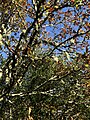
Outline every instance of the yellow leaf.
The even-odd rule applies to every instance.
[[[85,64],[85,67],[89,67],[89,65],[87,64]]]
[[[4,97],[0,98],[0,102],[4,99],[2,98]]]
[[[62,79],[61,82],[62,84],[66,84],[65,83]]]
[[[58,60],[59,62],[58,57],[54,56],[52,56],[54,60],[54,61],[58,62]]]
[[[67,59],[70,61],[70,56],[68,52],[65,52],[66,54]]]
[[[53,7],[57,9],[59,7],[57,5]]]
[[[2,39],[2,35],[0,33],[0,42]]]
[[[75,40],[73,39],[71,39],[71,43],[75,43]]]
[[[2,39],[2,35],[0,33],[0,45],[3,45]]]
[[[25,33],[26,33],[26,29],[23,29],[22,32]]]
[[[79,32],[80,33],[85,33],[84,30],[80,29]]]
[[[36,24],[36,29],[38,32],[38,24]]]
[[[73,23],[77,22],[75,21],[77,20],[72,20]]]
[[[2,70],[0,68],[0,79],[2,76]]]
[[[29,115],[31,112],[31,107],[29,107]]]

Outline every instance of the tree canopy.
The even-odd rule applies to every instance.
[[[25,119],[30,120],[32,119],[37,120],[55,120],[59,119],[61,120],[65,119],[72,120],[76,119],[89,120],[90,118],[90,96],[89,98],[90,92],[90,2],[87,0],[26,0],[0,0],[0,119],[21,120]]]

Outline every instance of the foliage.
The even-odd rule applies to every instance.
[[[34,119],[48,119],[86,119],[86,120],[90,119],[90,114],[89,116],[90,108],[89,102],[90,98],[89,96],[90,88],[90,43],[89,39],[90,33],[90,17],[89,13],[90,6],[90,2],[86,0],[25,0],[0,0],[0,62],[0,114],[1,112],[0,119],[31,119],[31,113]]]

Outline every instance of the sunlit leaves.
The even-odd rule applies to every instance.
[[[3,44],[2,41],[2,34],[0,34],[0,44],[2,45]]]
[[[78,3],[82,3],[83,0],[71,0],[71,2]]]
[[[35,11],[37,11],[37,4],[36,0],[32,0],[33,6],[34,4]]]
[[[2,76],[2,69],[0,69],[0,79]]]
[[[36,106],[33,110],[35,113],[36,119],[41,119],[37,117],[43,116],[48,119],[47,117],[42,114],[41,110],[44,109],[48,114],[48,110],[44,106],[44,104],[48,103],[47,106],[49,106],[53,115],[57,110],[56,106],[60,105],[61,114],[65,112],[65,116],[78,114],[78,112],[73,110],[79,110],[83,111],[79,105],[83,106],[82,105],[82,101],[84,101],[84,93],[81,85],[82,79],[89,80],[90,72],[90,56],[89,58],[90,45],[89,41],[90,37],[90,16],[89,9],[90,7],[87,1],[75,0],[42,0],[31,0],[27,2],[26,0],[17,0],[9,1],[5,0],[1,5],[1,14],[0,43],[0,57],[4,55],[5,61],[3,65],[1,60],[0,63],[2,69],[1,73],[0,81],[0,94],[4,95],[4,98],[7,97],[6,101],[11,109],[14,103],[15,108],[12,109],[14,116],[18,116],[15,114],[21,115],[26,119],[27,114],[24,114],[25,111],[29,111],[29,115],[31,109],[26,110],[27,106],[29,107],[29,105]],[[5,105],[6,109],[3,113],[6,117],[11,112]],[[35,111],[41,103],[40,110],[40,114]],[[20,109],[20,105],[22,108],[26,108],[24,112],[18,112]],[[21,99],[21,104],[19,104],[19,100],[17,99]],[[72,108],[72,113],[68,111]],[[53,97],[54,101],[50,102]],[[32,99],[33,93],[34,94],[33,101]],[[6,111],[10,111],[8,112],[6,116]],[[36,96],[39,99],[35,99]],[[13,119],[19,119],[18,117]],[[38,95],[36,94],[38,90]],[[42,96],[44,97],[42,101]],[[27,103],[30,101],[32,103]],[[52,119],[57,119],[56,117]],[[28,101],[28,97],[30,98]],[[53,107],[50,106],[52,104]],[[7,100],[10,99],[10,101]],[[58,118],[59,119],[63,118]]]
[[[54,56],[52,56],[55,62],[56,60],[57,64],[59,60],[58,57]]]
[[[86,65],[84,66],[88,68],[90,66],[88,64],[84,64]]]
[[[71,42],[72,43],[73,43],[74,45],[75,41],[72,37]]]
[[[65,52],[66,54],[67,59],[70,61],[70,56],[68,52]]]

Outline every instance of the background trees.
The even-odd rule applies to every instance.
[[[37,120],[42,119],[57,119],[90,119],[89,111],[90,113],[89,98],[89,90],[90,68],[90,44],[89,40],[90,30],[90,22],[89,17],[90,2],[85,0],[77,1],[79,0],[72,0],[68,1],[64,0],[38,0],[28,0],[30,1],[22,0],[12,0],[8,1],[6,0],[2,0],[0,7],[0,14],[1,18],[0,23],[0,103],[1,107],[0,112],[0,119],[30,119],[30,114],[32,114],[33,118]]]

